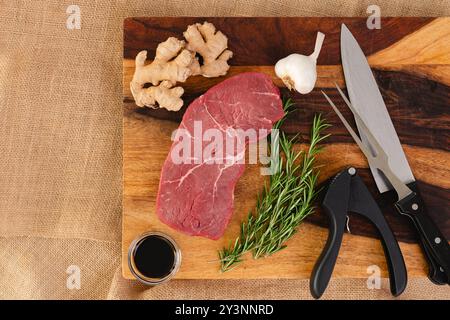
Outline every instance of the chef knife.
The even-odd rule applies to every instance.
[[[382,97],[365,56],[357,42],[347,27],[343,24],[341,30],[341,52],[342,62],[347,90],[352,106],[358,111],[363,121],[367,124],[368,128],[382,146],[390,160],[390,164],[392,169],[403,182],[408,183],[415,181],[413,174],[410,168],[390,117],[386,108]],[[381,193],[393,189],[389,182],[381,174],[377,169],[371,168],[375,180],[378,188]],[[361,124],[356,120],[357,126],[363,142],[366,146],[370,147],[367,140],[360,128]]]
[[[450,248],[446,239],[442,234],[426,212],[423,201],[416,187],[415,180],[384,102],[366,58],[356,40],[345,25],[342,25],[341,34],[341,48],[342,62],[347,89],[352,106],[358,113],[361,119],[355,118],[362,142],[370,149],[374,151],[362,129],[362,121],[378,142],[389,159],[389,166],[398,178],[412,190],[410,194],[399,194],[399,201],[395,204],[399,212],[408,216],[412,219],[419,233],[425,253],[430,263],[430,271],[429,276],[432,281],[439,284],[449,283],[450,265]],[[393,188],[392,184],[378,168],[371,166],[371,170],[378,188],[381,193]]]

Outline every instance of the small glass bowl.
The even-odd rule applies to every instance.
[[[164,283],[170,280],[178,271],[181,265],[182,256],[179,248],[174,239],[166,234],[159,232],[147,232],[134,239],[129,248],[128,253],[128,265],[131,272],[135,277],[138,280],[145,285],[154,286]],[[174,253],[174,264],[172,269],[170,273],[162,278],[150,278],[142,274],[137,268],[134,261],[135,252],[137,248],[141,241],[151,236],[157,236],[165,240],[173,247]]]

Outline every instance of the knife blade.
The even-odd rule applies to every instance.
[[[356,40],[346,26],[342,23],[341,36],[341,48],[342,62],[347,89],[351,102],[345,101],[354,114],[356,123],[362,140],[361,144],[370,149],[372,155],[366,151],[365,153],[378,188],[382,193],[394,187],[399,197],[395,205],[398,212],[411,218],[419,236],[421,244],[429,263],[429,279],[437,284],[450,284],[450,247],[447,240],[427,212],[422,198],[417,188],[414,177],[404,153],[389,114],[369,65],[362,50]],[[400,180],[413,192],[403,192],[397,188]],[[382,150],[382,161],[369,160]],[[382,171],[383,158],[387,162],[384,166],[386,170]],[[395,171],[394,180],[392,175]],[[390,171],[390,175],[385,172]]]
[[[391,168],[397,175],[400,180],[406,184],[413,182],[415,180],[386,107],[370,67],[362,50],[354,37],[346,26],[342,23],[341,32],[341,53],[342,63],[348,94],[352,105],[358,112],[362,119],[368,126],[368,128],[379,142],[389,158]],[[380,193],[393,189],[391,183],[375,168],[370,167]],[[362,141],[367,147],[371,148],[370,144],[361,127],[361,122],[355,119]]]

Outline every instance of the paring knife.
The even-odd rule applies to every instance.
[[[426,212],[424,203],[417,189],[416,183],[387,110],[380,92],[364,54],[355,39],[346,26],[342,24],[341,35],[341,47],[342,61],[347,89],[350,97],[351,104],[343,93],[338,89],[354,115],[361,138],[361,141],[329,99],[328,100],[338,114],[357,143],[368,159],[369,164],[380,192],[394,188],[398,195],[398,201],[395,205],[399,212],[411,218],[420,236],[422,247],[429,261],[430,267],[429,277],[435,284],[450,284],[450,247],[446,239]]]

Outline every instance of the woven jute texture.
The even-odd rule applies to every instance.
[[[122,22],[128,16],[174,16],[178,15],[217,16],[289,15],[302,16],[365,16],[370,1],[330,0],[274,1],[118,1],[83,0],[65,1],[25,1],[1,0],[0,6],[0,298],[65,299],[141,298],[154,299],[187,298],[210,299],[224,298],[235,299],[310,299],[308,281],[276,280],[240,281],[173,281],[165,285],[150,289],[131,281],[123,280],[120,273],[122,132]],[[376,1],[385,16],[441,16],[450,14],[450,2],[446,0],[428,1]],[[386,280],[380,290],[368,290],[365,280],[332,280],[325,299],[391,298]],[[424,279],[411,281],[403,298],[450,299],[449,288],[434,286]],[[67,6],[77,4],[81,10],[81,30],[70,30],[66,28]],[[81,278],[80,289],[68,289],[67,282],[71,266],[79,268]]]

